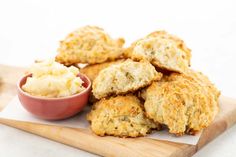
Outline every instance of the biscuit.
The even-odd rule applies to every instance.
[[[107,62],[101,63],[90,65],[85,66],[85,67],[80,69],[80,73],[82,73],[86,75],[91,81],[92,83],[102,69],[104,69],[114,64],[120,63],[124,61],[124,59],[119,59],[119,60]]]
[[[146,117],[144,113],[142,105],[138,98],[132,95],[128,95],[126,96],[121,96],[113,97],[105,99],[106,98],[102,99],[93,105],[91,112],[87,115],[87,119],[91,122],[91,128],[94,133],[100,136],[111,135],[121,137],[133,137],[144,136],[149,133],[150,133],[152,129],[160,129],[160,125],[155,123]]]
[[[141,88],[151,84],[152,82],[156,80],[160,80],[162,76],[162,74],[156,71],[154,66],[152,66],[149,62],[145,61],[141,62],[136,62],[131,60],[127,60],[124,62],[109,66],[101,71],[100,72],[93,82],[92,88],[92,92],[95,97],[95,98],[100,99],[108,96],[114,94],[118,95],[119,94],[125,94],[129,92],[133,92]]]
[[[186,45],[183,40],[176,36],[168,33],[165,31],[156,31],[151,33],[146,37],[158,37],[163,39],[167,39],[173,41],[174,41],[178,48],[182,50],[185,54],[187,61],[188,59],[188,64],[190,67],[191,63],[191,49],[189,49]]]
[[[82,73],[86,75],[90,80],[92,83],[102,69],[104,69],[114,64],[120,63],[126,61],[123,59],[119,59],[119,60],[107,62],[101,63],[90,65],[88,65],[80,69],[80,73]],[[91,92],[89,99],[89,102],[92,103],[96,102],[97,100]]]
[[[185,133],[190,134],[194,134],[207,127],[212,122],[219,110],[218,100],[220,93],[216,88],[209,80],[208,78],[201,73],[196,72],[190,69],[187,74],[174,73],[169,76],[164,76],[161,81],[157,82],[153,82],[147,89],[143,91],[142,95],[145,100],[144,106],[147,116],[152,119],[159,124],[160,123],[165,125],[169,128],[169,132],[178,135],[182,135]]]
[[[123,48],[122,47],[124,43],[125,42],[123,38],[120,38],[116,40],[111,38],[107,33],[105,33],[103,29],[95,26],[87,26],[80,28],[69,34],[64,40],[60,42],[60,46],[58,49],[58,54],[56,57],[56,61],[62,63],[66,65],[69,65],[79,63],[86,63],[90,64],[101,63],[110,60],[114,60],[121,57],[121,56],[123,52]]]
[[[186,46],[182,40],[175,36],[171,35],[164,31],[158,31],[152,33],[145,37],[136,41],[128,48],[124,51],[125,56],[134,60],[147,60],[151,62],[154,66],[167,70],[172,71],[183,73],[187,70],[190,65],[191,54],[191,50]]]

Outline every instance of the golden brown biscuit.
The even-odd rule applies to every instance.
[[[80,72],[84,74],[93,82],[94,80],[102,69],[104,69],[114,64],[120,63],[124,61],[124,59],[119,59],[119,60],[107,62],[101,63],[90,65],[85,66],[84,68],[80,69]]]
[[[95,98],[100,99],[108,96],[114,94],[125,94],[129,92],[133,92],[152,83],[152,82],[156,80],[160,80],[162,76],[162,74],[157,72],[155,69],[149,62],[145,61],[141,62],[137,62],[130,60],[126,60],[125,62],[119,63],[106,68],[101,71],[95,79],[92,86],[92,92],[95,97]]]
[[[167,39],[173,41],[174,41],[178,48],[184,51],[185,52],[186,60],[188,60],[189,67],[191,65],[190,60],[191,62],[191,49],[189,49],[186,45],[183,40],[176,36],[168,33],[165,31],[156,31],[151,33],[146,37],[158,37],[163,39]]]
[[[87,119],[91,122],[91,128],[94,133],[100,136],[110,135],[122,137],[133,137],[144,136],[149,133],[153,129],[160,129],[160,125],[153,122],[147,118],[146,118],[141,104],[138,98],[132,95],[128,95],[126,96],[121,96],[113,97],[106,99],[102,99],[93,105],[91,112],[87,115]]]
[[[56,57],[56,61],[57,61],[66,65],[69,65],[79,63],[86,63],[90,64],[101,63],[110,60],[114,60],[118,58],[122,55],[123,51],[122,47],[124,43],[125,42],[123,38],[120,38],[116,40],[112,39],[107,33],[105,33],[103,29],[95,26],[85,26],[69,34],[64,40],[60,42],[60,46],[58,49],[58,54]]]
[[[144,104],[147,116],[155,121],[155,122],[167,125],[169,132],[178,135],[183,135],[184,133],[193,134],[199,131],[208,126],[213,120],[218,112],[219,108],[218,103],[218,98],[220,93],[208,79],[207,77],[200,73],[189,70],[187,74],[182,74],[174,73],[169,76],[164,76],[161,81],[152,83],[146,90],[142,95],[145,100],[145,104]]]
[[[190,79],[188,80],[193,80],[197,82],[198,82],[199,85],[202,86],[206,87],[209,91],[213,93],[216,101],[218,101],[218,99],[221,93],[220,92],[213,83],[209,80],[207,76],[206,76],[201,72],[197,72],[190,69],[189,68],[183,76],[185,76],[183,77]],[[171,77],[168,77],[169,80],[175,80],[180,79],[182,78],[177,75],[179,74],[173,73],[172,73]]]
[[[88,65],[81,69],[80,68],[80,72],[86,75],[91,81],[92,83],[102,69],[104,69],[114,64],[120,63],[126,61],[123,59],[119,59],[119,60],[107,62],[95,64],[93,65]],[[97,101],[99,100],[97,99],[96,99],[92,93],[91,93],[89,98],[89,102],[92,103],[96,102]]]
[[[157,67],[172,71],[174,71],[182,73],[186,71],[190,65],[191,54],[191,50],[187,48],[183,41],[177,37],[169,34],[167,32],[163,31],[158,31],[150,34],[144,38],[138,40],[132,44],[130,48],[126,49],[125,54],[125,56],[133,59],[134,60],[147,60]]]

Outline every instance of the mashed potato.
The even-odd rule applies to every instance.
[[[80,72],[79,71],[76,67],[71,66],[69,68],[61,64],[56,62],[53,60],[49,60],[40,62],[34,64],[30,67],[29,72],[32,73],[32,77],[28,77],[26,82],[22,87],[23,90],[28,93],[32,95],[46,97],[52,98],[57,97],[63,97],[72,95],[80,92],[84,90],[84,88],[82,85],[83,81],[76,75]]]

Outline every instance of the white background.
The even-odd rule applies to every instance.
[[[21,66],[28,66],[36,59],[51,58],[55,56],[59,41],[63,39],[68,33],[79,27],[86,25],[96,25],[102,27],[113,37],[125,37],[127,46],[136,39],[141,37],[153,31],[163,29],[182,38],[192,50],[192,67],[205,73],[218,87],[224,95],[236,98],[235,92],[236,86],[236,76],[235,72],[236,64],[236,4],[234,0],[210,1],[192,1],[188,0],[184,1],[179,0],[167,1],[132,0],[104,1],[92,1],[88,0],[84,1],[59,0],[55,1],[43,0],[4,0],[0,0],[0,64],[5,64]],[[1,125],[0,126],[0,156],[45,156],[83,156],[88,153],[26,133]],[[236,155],[236,126],[228,131],[205,147],[198,153],[194,156],[219,156],[230,157]]]

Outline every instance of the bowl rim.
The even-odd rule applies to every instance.
[[[32,73],[28,73],[30,74],[27,74],[20,78],[17,83],[17,87],[18,91],[24,95],[24,96],[29,97],[34,99],[43,100],[53,101],[58,100],[64,100],[69,99],[80,96],[85,93],[90,91],[88,90],[91,90],[91,84],[92,84],[90,79],[84,74],[80,73],[78,73],[78,74],[77,78],[78,77],[82,76],[83,77],[88,81],[88,86],[84,89],[86,90],[84,90],[79,93],[74,94],[69,96],[54,98],[43,97],[37,96],[32,95],[24,91],[20,85],[23,79],[27,79],[27,76],[28,78],[31,74],[32,76]]]

